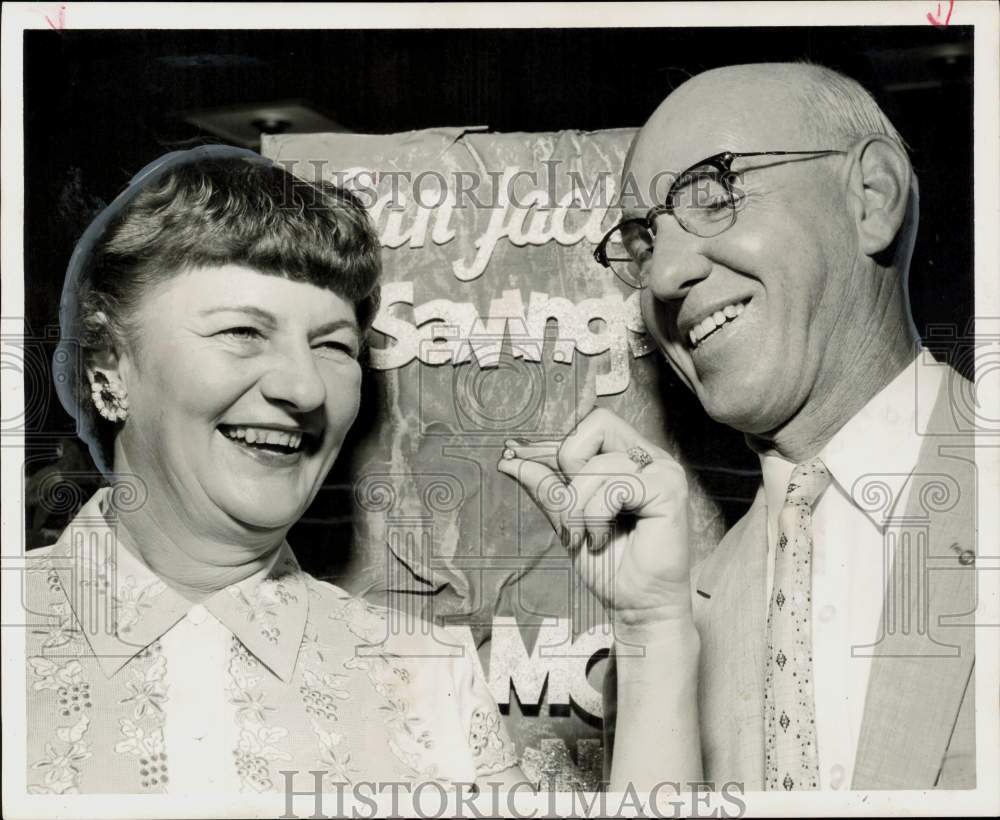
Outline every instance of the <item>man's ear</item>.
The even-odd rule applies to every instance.
[[[906,218],[911,186],[912,169],[905,151],[897,142],[882,135],[872,135],[856,146],[856,162],[851,184],[860,248],[867,256],[874,257],[892,247]]]

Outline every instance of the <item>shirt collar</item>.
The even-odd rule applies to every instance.
[[[176,625],[195,605],[163,581],[138,557],[116,542],[115,523],[103,514],[110,491],[106,487],[94,495],[83,507],[52,550],[51,558],[72,611],[105,675],[111,677],[138,654]],[[304,575],[286,541],[259,572],[213,594],[201,604],[228,628],[254,656],[286,683],[291,679],[304,632],[308,609],[308,598]]]
[[[819,454],[840,490],[880,529],[885,526],[904,487],[919,460],[923,439],[920,431],[925,430],[940,389],[944,368],[939,366],[923,366],[923,359],[930,354],[921,349],[916,358],[877,394],[836,433]],[[787,484],[795,465],[778,455],[758,452],[769,513],[781,511]]]

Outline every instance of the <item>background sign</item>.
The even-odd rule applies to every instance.
[[[610,407],[659,444],[676,452],[662,386],[664,366],[644,333],[636,292],[593,261],[593,249],[615,217],[611,205],[633,130],[496,135],[467,129],[437,129],[382,136],[327,134],[264,137],[263,152],[306,180],[326,179],[355,191],[375,220],[383,247],[382,305],[374,324],[369,380],[358,429],[333,478],[289,542],[310,552],[310,563],[341,586],[427,618],[471,624],[493,691],[505,712],[529,778],[554,778],[564,787],[594,785],[601,772],[601,677],[610,637],[600,605],[579,583],[550,526],[526,495],[495,469],[506,438],[555,439],[564,437],[595,405]],[[719,507],[692,476],[692,528],[696,556],[713,547],[725,529]]]

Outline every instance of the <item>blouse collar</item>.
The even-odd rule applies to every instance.
[[[136,656],[172,628],[195,607],[202,606],[224,624],[254,656],[285,682],[291,681],[308,614],[308,597],[305,576],[286,541],[275,552],[269,563],[254,575],[221,589],[200,604],[194,604],[163,581],[131,551],[117,544],[113,514],[105,517],[110,490],[106,488],[95,494],[82,508],[54,546],[50,558],[73,613],[105,675],[110,678]]]

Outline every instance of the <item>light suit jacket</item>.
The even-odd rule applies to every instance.
[[[875,644],[852,783],[852,789],[975,788],[974,654],[976,478],[971,436],[961,436],[951,397],[958,377],[944,378],[917,468],[909,477],[905,517],[894,511],[895,557],[889,575],[879,639]],[[742,782],[747,791],[763,790],[764,754],[763,684],[765,665],[767,524],[762,486],[749,510],[693,572],[694,616],[701,639],[699,701],[704,778],[720,788],[727,782]],[[605,718],[610,740],[613,736],[615,671],[612,665],[605,684]],[[886,503],[874,483],[866,494],[866,503]],[[871,572],[884,572],[876,558]]]

